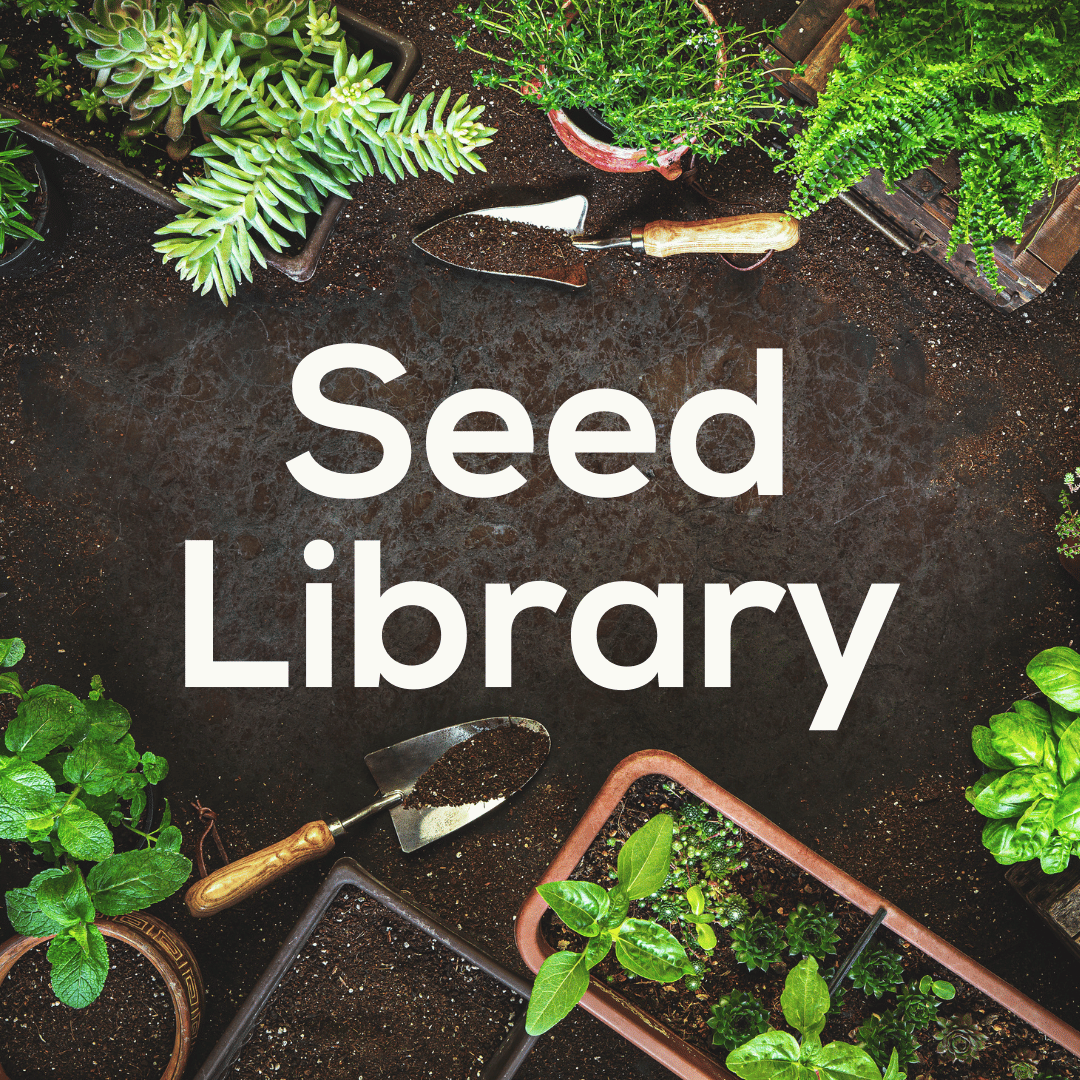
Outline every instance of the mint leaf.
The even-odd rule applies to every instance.
[[[169,826],[161,829],[155,844],[155,850],[165,852],[179,852],[182,842],[182,834],[180,829],[175,826]]]
[[[21,684],[17,676],[13,673],[0,673],[0,693],[9,693],[21,698],[23,695]]]
[[[37,899],[37,888],[47,878],[63,876],[65,872],[57,867],[40,872],[27,887],[8,890],[5,897],[8,918],[16,932],[27,936],[42,937],[59,933],[65,928],[43,913]]]
[[[60,816],[58,824],[58,838],[70,854],[76,859],[100,862],[113,854],[114,847],[112,835],[105,821],[94,812],[73,805]]]
[[[617,862],[618,881],[630,899],[640,899],[656,891],[662,884],[668,873],[674,822],[670,815],[658,814],[629,837],[620,850]]]
[[[34,809],[38,812],[48,804],[48,799],[56,793],[54,781],[45,769],[31,761],[15,759],[7,766],[0,770],[0,798],[12,805],[28,809]]]
[[[69,739],[85,721],[85,712],[82,704],[75,695],[52,685],[41,685],[31,689],[20,702],[15,717],[10,723],[5,733],[5,744],[11,752],[30,760],[38,760]]]
[[[28,814],[27,810],[14,806],[0,799],[0,839],[9,840],[26,840],[28,836],[27,821]]]
[[[142,773],[150,784],[160,783],[166,776],[168,772],[168,763],[166,759],[147,751],[141,756]]]
[[[113,916],[143,909],[170,896],[184,884],[191,872],[191,861],[180,854],[153,848],[114,855],[93,867],[87,876],[87,885],[97,910],[105,915]]]
[[[99,997],[109,970],[108,953],[104,937],[96,926],[89,924],[86,928],[86,949],[73,937],[66,934],[56,936],[48,947],[47,958],[52,966],[52,988],[58,999],[73,1008],[82,1009]]]
[[[131,718],[127,709],[113,701],[106,699],[96,699],[92,697],[83,704],[90,721],[90,726],[85,738],[97,741],[115,742],[126,734],[131,724]]]
[[[81,873],[72,866],[57,876],[52,876],[41,882],[37,889],[36,896],[40,909],[45,916],[68,928],[77,922],[92,922],[95,916],[94,906]]]
[[[125,736],[118,742],[83,740],[70,752],[64,765],[64,774],[68,782],[82,786],[87,793],[93,795],[102,795],[114,789],[122,777],[132,769],[138,760],[131,736]]]
[[[584,956],[567,952],[559,952],[547,957],[535,978],[526,1016],[526,1031],[531,1035],[538,1035],[545,1032],[566,1016],[583,997],[588,986],[588,972]]]
[[[0,666],[7,667],[13,666],[21,660],[25,653],[25,644],[19,637],[7,639],[0,639]]]

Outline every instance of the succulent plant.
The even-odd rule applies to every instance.
[[[948,981],[932,979],[929,975],[922,977],[918,983],[913,983],[902,988],[898,994],[898,1011],[905,1021],[917,1029],[928,1027],[938,1019],[939,1000],[951,1000],[955,995],[955,988]]]
[[[788,946],[790,955],[806,956],[811,955],[820,960],[829,954],[834,954],[839,938],[836,932],[839,926],[839,919],[821,904],[809,905],[800,903],[789,915],[786,931]]]
[[[73,108],[84,113],[86,122],[97,121],[104,123],[108,118],[106,108],[108,101],[100,91],[83,88],[80,92],[80,98],[72,102]]]
[[[895,1049],[900,1064],[918,1061],[918,1043],[914,1037],[915,1028],[896,1010],[886,1010],[867,1019],[859,1028],[859,1042],[880,1068],[885,1069],[892,1054]]]
[[[712,1044],[730,1051],[769,1029],[769,1012],[754,996],[734,989],[711,1007],[711,1017],[706,1023],[713,1033]]]
[[[763,912],[757,912],[748,919],[735,926],[731,932],[732,946],[736,959],[747,966],[749,970],[765,970],[774,962],[781,958],[785,944],[784,930]]]
[[[937,1052],[948,1060],[961,1063],[969,1063],[979,1058],[979,1052],[986,1046],[987,1038],[981,1031],[978,1025],[969,1013],[959,1017],[950,1017],[941,1022],[936,1033],[937,1043]]]
[[[860,989],[869,996],[880,997],[903,981],[903,964],[900,955],[882,944],[870,944],[860,955],[853,964],[849,973],[849,977],[856,988]]]

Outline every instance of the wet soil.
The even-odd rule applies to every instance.
[[[459,267],[480,271],[522,275],[563,280],[579,280],[580,272],[573,276],[573,269],[582,265],[582,257],[567,235],[559,231],[519,222],[511,222],[479,215],[468,215],[453,218],[425,233],[418,245],[430,254]]]
[[[955,998],[940,1005],[939,1019],[970,1015],[989,1041],[973,1064],[949,1062],[935,1052],[936,1024],[915,1033],[919,1061],[902,1066],[911,1077],[932,1076],[937,1080],[975,1080],[989,1076],[1007,1078],[1012,1062],[1039,1062],[1042,1069],[1056,1068],[1064,1078],[1080,1078],[1080,1063],[986,996],[885,928],[879,928],[872,941],[902,957],[905,985],[915,984],[925,975],[951,982],[957,991]],[[709,957],[687,940],[684,926],[677,921],[666,928],[690,946],[690,955],[705,964],[700,990],[690,990],[681,982],[663,985],[627,974],[611,953],[592,972],[692,1044],[724,1061],[728,1051],[714,1047],[707,1023],[713,1003],[734,989],[754,996],[769,1009],[771,1027],[787,1030],[779,1000],[786,975],[800,958],[786,954],[765,971],[749,969],[735,958],[727,931],[717,927],[718,946]],[[841,962],[870,921],[870,917],[741,829],[737,832],[747,867],[730,878],[734,891],[748,900],[750,916],[760,911],[781,927],[798,904],[822,904],[839,918],[837,951],[818,963],[823,971]],[[627,837],[657,813],[676,813],[684,802],[700,801],[663,776],[647,776],[636,782],[613,812],[571,876],[609,887],[619,848]],[[845,979],[843,996],[822,1035],[822,1041],[859,1042],[859,1027],[871,1016],[896,1007],[894,991],[877,998],[863,993]],[[568,929],[549,909],[545,915],[546,934],[553,947],[581,951],[585,941]],[[631,903],[630,916],[651,920],[658,918],[644,902]]]
[[[45,944],[37,947],[20,959],[0,985],[0,1064],[13,1080],[146,1080],[160,1076],[171,1058],[175,1034],[175,1016],[166,987],[153,966],[135,950],[121,942],[107,938],[110,968],[101,996],[84,1009],[73,1009],[57,1001],[52,992]]]
[[[313,1077],[342,1080],[412,1077],[461,1080],[479,1075],[525,1005],[519,997],[415,927],[403,921],[360,891],[345,889],[332,904],[289,974],[271,999],[238,1062],[228,1075],[248,1080],[266,1076]]]
[[[428,806],[457,806],[502,798],[516,791],[532,777],[547,757],[549,742],[547,737],[527,727],[515,725],[484,731],[450,748],[418,779],[413,792],[402,802],[405,807]]]

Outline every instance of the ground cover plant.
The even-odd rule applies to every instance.
[[[977,725],[971,734],[974,753],[989,769],[966,793],[969,802],[988,820],[982,832],[982,843],[1003,866],[1038,858],[1045,874],[1063,872],[1074,853],[1080,853],[1080,701],[1080,654],[1065,646],[1043,650],[1027,665],[1027,674],[1047,699],[1046,707],[1028,699],[1015,702],[1009,711],[990,717],[989,726]]]
[[[491,65],[473,75],[476,86],[504,86],[528,97],[543,110],[593,108],[601,112],[613,145],[647,151],[647,160],[655,163],[658,155],[692,141],[695,153],[714,161],[732,146],[756,141],[766,130],[787,128],[776,85],[761,62],[768,31],[752,33],[733,23],[719,27],[701,5],[667,0],[636,0],[618,5],[597,0],[573,0],[564,7],[564,18],[555,17],[555,6],[539,0],[495,1],[455,9],[471,28],[454,40],[459,49],[470,48]],[[499,53],[469,44],[471,35],[489,31],[502,48]]]
[[[809,116],[809,126],[793,138],[794,155],[783,165],[798,177],[789,208],[796,217],[806,216],[875,169],[881,169],[889,188],[935,159],[956,152],[963,182],[954,194],[959,206],[949,245],[950,258],[961,242],[972,245],[981,274],[997,285],[992,243],[1001,236],[1021,240],[1023,220],[1032,205],[1080,167],[1080,4],[1042,1],[987,4],[976,0],[880,0],[877,18],[864,20]]]
[[[712,1053],[737,1075],[750,1077],[782,1075],[817,1077],[813,1071],[801,1073],[794,1068],[818,1069],[821,1077],[933,1077],[937,1080],[973,1080],[977,1077],[1008,1076],[1014,1062],[1037,1068],[1036,1076],[1080,1077],[1080,1064],[1011,1014],[887,930],[879,928],[867,953],[834,993],[825,1013],[800,1030],[784,1008],[785,985],[798,969],[802,996],[819,998],[819,981],[828,982],[870,918],[760,842],[706,808],[705,826],[719,826],[740,851],[724,887],[742,901],[744,915],[717,932],[717,946],[708,954],[686,943],[687,958],[699,965],[692,989],[684,980],[663,986],[624,970],[609,957],[596,965],[593,974],[695,1046]],[[573,877],[598,883],[612,880],[612,854],[634,827],[661,812],[678,820],[686,807],[700,815],[702,804],[670,780],[648,776],[631,787],[578,866]],[[582,941],[549,911],[544,931],[552,945],[572,952]],[[737,944],[750,924],[774,927],[767,959],[763,948],[751,954]],[[809,926],[819,926],[823,959],[801,953]],[[729,1056],[760,1038],[754,1055]],[[629,915],[651,913],[640,901],[630,905]],[[801,1040],[782,1030],[786,1025],[802,1032]],[[837,1044],[822,1061],[823,1046]],[[699,886],[708,891],[707,870]],[[677,922],[666,927],[677,934]]]
[[[146,786],[165,778],[168,762],[148,750],[140,755],[128,730],[132,719],[125,708],[105,696],[100,678],[94,677],[86,700],[54,685],[41,684],[25,690],[14,671],[0,671],[0,694],[12,694],[19,703],[3,735],[7,754],[0,755],[0,839],[27,842],[35,854],[55,865],[37,874],[27,887],[9,890],[5,895],[8,917],[17,933],[33,936],[55,935],[48,949],[53,991],[62,1002],[78,1009],[87,1006],[102,992],[110,964],[104,936],[93,923],[97,915],[116,916],[146,908],[177,892],[191,874],[191,861],[179,853],[182,835],[169,821],[168,805],[161,824],[151,832],[141,821],[146,801]],[[11,669],[24,656],[24,643],[18,638],[0,639],[0,668]],[[116,852],[113,831],[121,827],[146,842],[144,848]]]

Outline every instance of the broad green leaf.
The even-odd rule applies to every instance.
[[[1031,700],[1023,699],[1014,702],[1012,707],[1014,711],[1027,719],[1036,723],[1049,733],[1052,729],[1051,718],[1049,711]]]
[[[22,698],[23,692],[20,681],[15,673],[0,673],[0,694],[6,693]]]
[[[1069,647],[1059,646],[1039,652],[1026,667],[1027,674],[1047,697],[1073,712],[1080,712],[1080,656]]]
[[[76,696],[56,686],[41,685],[31,689],[20,702],[15,717],[10,723],[5,733],[5,744],[11,752],[30,760],[39,760],[56,747],[66,742],[85,720],[84,706]]]
[[[50,798],[56,794],[55,784],[47,771],[39,765],[27,760],[15,759],[9,765],[0,771],[0,799],[14,806],[37,812],[47,806]]]
[[[149,784],[159,784],[166,776],[168,772],[168,764],[166,759],[148,751],[143,753],[141,760],[142,771]]]
[[[1016,831],[1019,836],[1027,839],[1039,849],[1046,845],[1054,829],[1054,813],[1055,799],[1043,798],[1038,800],[1025,810],[1016,823]]]
[[[572,930],[587,937],[594,937],[601,930],[598,921],[606,915],[609,907],[608,892],[600,886],[589,882],[563,881],[544,884],[537,887],[538,892],[566,925]]]
[[[977,798],[982,791],[997,779],[1004,775],[1004,771],[993,771],[982,775],[973,785],[965,790],[965,798],[973,805],[975,805]]]
[[[115,793],[108,793],[102,796],[96,796],[84,795],[81,800],[85,808],[96,814],[109,824],[113,826],[120,824],[123,816],[120,812],[119,799]]]
[[[974,801],[975,808],[985,816],[995,818],[1006,818],[1019,814],[1037,799],[1043,796],[1054,797],[1061,791],[1061,785],[1056,774],[1034,766],[1025,766],[1011,771],[998,778],[981,790]]]
[[[904,1080],[905,1074],[900,1071],[898,1053],[894,1046],[892,1050],[888,1064],[884,1074],[882,1080]]]
[[[87,809],[73,806],[60,815],[57,826],[58,839],[75,859],[100,862],[113,854],[114,846],[111,832],[105,821],[95,813]]]
[[[954,999],[956,994],[956,990],[953,984],[944,980],[933,980],[931,986],[934,993],[940,1000],[947,1001]]]
[[[584,956],[567,952],[559,952],[550,956],[544,961],[535,978],[526,1016],[526,1031],[531,1035],[538,1035],[545,1032],[566,1016],[583,997],[588,986],[588,971]]]
[[[131,724],[131,718],[126,708],[113,701],[103,698],[86,700],[85,707],[91,723],[85,738],[95,741],[116,742],[128,732]]]
[[[1057,750],[1058,760],[1058,774],[1063,784],[1068,785],[1080,777],[1080,719],[1072,722],[1060,737]]]
[[[1047,763],[1047,748],[1051,738],[1048,729],[1026,717],[1013,713],[992,717],[991,726],[992,733],[991,745],[994,750],[1015,765],[1044,767]]]
[[[52,988],[58,999],[73,1008],[84,1008],[96,999],[103,988],[109,969],[108,953],[104,937],[95,925],[87,925],[86,951],[74,937],[65,934],[56,936],[48,947],[47,957],[52,967]]]
[[[813,1075],[799,1065],[800,1049],[798,1042],[790,1033],[781,1031],[768,1031],[752,1039],[729,1054],[725,1062],[726,1067],[743,1080],[801,1080],[802,1076]]]
[[[1080,838],[1080,781],[1075,781],[1068,785],[1057,799],[1055,803],[1054,824],[1056,829],[1070,839]]]
[[[95,916],[94,906],[82,876],[75,867],[65,870],[63,874],[51,877],[41,882],[36,893],[38,905],[45,916],[65,927],[70,926],[79,921],[92,922]]]
[[[619,852],[617,863],[618,882],[631,900],[640,899],[656,891],[662,884],[668,873],[674,821],[670,815],[658,814],[629,837]]]
[[[0,639],[0,666],[7,667],[13,666],[21,660],[25,653],[25,645],[21,638],[15,637],[7,639]]]
[[[1039,856],[1042,871],[1047,874],[1055,874],[1064,871],[1069,864],[1071,853],[1071,844],[1065,836],[1055,835],[1045,846]]]
[[[11,805],[0,798],[0,839],[7,840],[28,840],[28,830],[27,826],[28,812],[24,809]]]
[[[805,1036],[809,1033],[820,1033],[824,1025],[824,1018],[829,1008],[829,997],[827,983],[818,973],[817,960],[811,956],[803,959],[787,976],[781,998],[781,1007],[787,1023]]]
[[[701,915],[705,908],[705,902],[704,895],[699,885],[694,885],[686,890],[686,898],[691,910],[694,915]]]
[[[611,948],[613,940],[609,932],[603,931],[595,937],[589,940],[583,954],[587,968],[592,969],[607,955]]]
[[[141,910],[170,896],[184,884],[191,872],[191,861],[180,854],[150,848],[116,854],[94,866],[87,875],[87,886],[97,910],[105,915],[113,916]]]
[[[717,946],[717,940],[715,932],[710,925],[703,924],[698,924],[696,929],[698,945],[706,952],[711,952]]]
[[[1017,818],[1012,819],[996,819],[988,821],[984,827],[981,836],[982,842],[998,862],[1004,865],[1010,865],[1025,858],[1022,852],[1017,850],[1016,833]]]
[[[118,742],[83,740],[69,754],[64,766],[64,774],[68,782],[82,786],[87,793],[93,795],[102,795],[114,789],[121,778],[133,768],[138,760],[131,737],[125,736]]]
[[[1051,722],[1054,735],[1060,738],[1069,725],[1076,719],[1076,714],[1064,708],[1056,702],[1051,701],[1050,706]]]
[[[823,1080],[881,1080],[881,1074],[875,1062],[863,1048],[837,1041],[824,1046],[816,1056],[814,1067],[818,1070]]]
[[[50,776],[55,784],[66,783],[63,773],[63,764],[68,753],[64,748],[51,753],[37,762]]]
[[[634,918],[624,921],[615,940],[616,957],[625,969],[656,982],[673,982],[683,977],[686,972],[688,958],[682,945],[671,933],[656,923]]]
[[[58,868],[50,868],[36,875],[28,886],[9,890],[5,896],[8,918],[16,932],[27,936],[42,937],[58,933],[65,929],[62,925],[44,914],[37,899],[38,886],[50,878],[64,876],[65,871]]]
[[[599,921],[603,927],[616,931],[626,919],[629,908],[629,898],[624,890],[619,884],[608,891],[609,908],[606,914]]]
[[[979,760],[992,769],[1002,771],[1008,771],[1013,767],[1014,763],[993,749],[992,742],[993,732],[988,726],[978,725],[972,730],[972,747]]]

